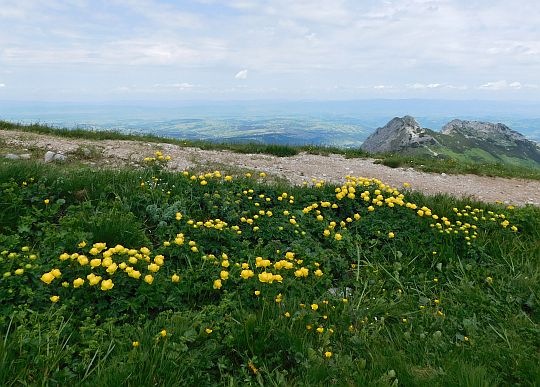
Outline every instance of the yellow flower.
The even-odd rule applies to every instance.
[[[89,259],[84,255],[79,255],[77,258],[78,263],[82,266],[87,265],[89,261]]]
[[[77,288],[83,285],[84,283],[84,279],[83,279],[79,277],[80,278],[75,279],[73,282],[73,287],[76,288]]]
[[[55,303],[59,301],[60,297],[56,295],[52,296],[51,295],[50,300],[51,302]]]
[[[24,269],[20,268],[16,270],[15,269],[15,274],[18,275],[22,275],[24,273]]]
[[[49,273],[44,273],[41,277],[41,279],[44,283],[49,284],[55,279],[54,275],[52,273],[48,272]]]
[[[50,271],[51,274],[56,278],[57,278],[61,276],[61,271],[58,269],[54,269]]]
[[[88,279],[90,285],[93,286],[97,285],[101,280],[103,278],[100,276],[96,276],[96,275],[92,273],[87,276],[87,280]]]
[[[222,270],[220,273],[220,278],[223,280],[227,280],[229,277],[229,272]]]
[[[222,287],[222,283],[221,279],[216,279],[213,284],[213,288],[216,289],[220,289]]]
[[[151,275],[149,274],[144,277],[144,281],[149,284],[152,284],[154,280],[154,277]]]
[[[309,274],[309,269],[302,267],[294,272],[295,276],[298,277],[307,277]]]
[[[333,354],[332,352],[328,351],[327,350],[324,354],[325,357],[327,358],[331,358]]]
[[[140,345],[138,341],[133,341],[132,344],[133,347],[139,347],[139,345]]]
[[[393,232],[389,232],[388,235],[388,236],[390,239],[395,237],[395,234]]]
[[[240,274],[240,276],[244,279],[248,279],[254,276],[254,272],[251,270],[242,270]]]
[[[337,241],[343,240],[342,239],[342,235],[338,233],[336,233],[334,237]]]
[[[101,290],[103,291],[107,291],[113,288],[114,286],[114,284],[111,279],[109,279],[101,282]]]
[[[164,263],[164,256],[162,255],[158,255],[154,257],[154,261],[157,265],[162,266]]]
[[[147,266],[148,270],[154,273],[158,271],[159,271],[160,267],[160,266],[154,263],[151,263],[148,267]]]
[[[178,283],[180,280],[180,276],[176,274],[173,274],[171,278],[172,282],[174,283]]]
[[[106,271],[110,274],[111,274],[111,275],[115,273],[118,267],[119,266],[115,263],[111,263],[113,264],[109,265]]]
[[[262,257],[256,257],[256,267],[263,267],[263,268],[267,267],[271,265],[271,261],[267,259],[263,259]]]
[[[45,199],[44,202],[45,205],[47,205],[51,202],[50,201],[49,199]]]
[[[492,285],[493,283],[493,279],[492,277],[488,277],[487,276],[486,281],[489,285]]]
[[[315,275],[319,277],[323,275],[323,274],[322,270],[318,269],[314,272]]]
[[[311,309],[315,311],[318,310],[319,307],[318,304],[314,303],[315,304],[311,304]]]
[[[284,316],[288,318],[290,318],[290,316],[291,316],[289,312],[285,312]]]
[[[138,279],[140,278],[141,274],[139,271],[135,270],[131,270],[128,274],[129,276],[133,278]]]
[[[83,241],[79,243],[78,246],[79,248],[83,248],[87,245],[86,241]]]
[[[210,328],[206,328],[205,331],[207,334],[210,334],[214,331]]]
[[[167,336],[167,332],[164,328],[160,333],[161,337],[165,337]]]
[[[324,328],[323,327],[319,327],[315,330],[319,333],[323,333],[324,332]]]
[[[255,290],[257,291],[254,291],[255,296],[258,296],[256,297],[260,296],[261,292],[259,290]]]
[[[273,282],[274,278],[273,274],[268,272],[262,272],[264,273],[260,273],[258,276],[259,281],[265,283],[269,283],[271,284]]]

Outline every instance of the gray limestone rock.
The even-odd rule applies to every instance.
[[[408,147],[420,146],[424,144],[435,144],[438,142],[428,132],[426,129],[422,128],[414,118],[410,116],[396,117],[383,127],[378,128],[374,133],[367,138],[361,146],[362,150],[372,153],[376,153],[395,152]]]
[[[483,140],[487,140],[502,146],[514,144],[516,142],[530,142],[527,138],[521,134],[511,129],[507,126],[501,123],[494,123],[475,121],[471,121],[455,119],[446,124],[442,129],[441,133],[447,135],[461,135],[467,138],[473,138]]]
[[[58,153],[54,155],[53,160],[55,161],[57,161],[62,162],[67,160],[65,159],[67,159],[65,155],[60,153]]]
[[[53,161],[54,159],[55,153],[51,151],[48,151],[45,153],[44,160],[47,164],[48,163]]]

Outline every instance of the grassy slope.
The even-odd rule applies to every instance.
[[[202,149],[224,149],[240,153],[254,153],[271,154],[281,157],[294,156],[303,151],[313,154],[325,155],[332,154],[340,154],[347,158],[366,157],[370,156],[379,159],[382,164],[393,167],[411,167],[428,172],[456,174],[469,173],[480,175],[522,178],[540,180],[540,168],[533,164],[513,159],[503,155],[497,159],[484,151],[479,158],[479,149],[473,147],[469,150],[456,152],[447,148],[434,150],[447,156],[447,160],[432,157],[432,153],[422,148],[417,148],[406,154],[392,154],[370,155],[359,149],[349,149],[333,147],[313,146],[303,146],[299,147],[280,145],[247,143],[218,143],[167,138],[146,134],[124,134],[114,131],[95,131],[79,129],[68,129],[54,128],[40,124],[28,125],[23,125],[0,121],[0,129],[25,131],[71,138],[83,138],[97,140],[129,140],[164,143],[164,142],[182,146],[190,146]]]
[[[24,275],[0,278],[1,313],[0,322],[0,384],[77,384],[130,385],[215,384],[241,385],[262,383],[277,385],[395,385],[396,378],[403,385],[534,385],[540,378],[539,356],[540,210],[532,207],[511,210],[453,199],[447,196],[426,197],[417,193],[406,193],[406,200],[430,207],[434,213],[448,216],[452,222],[472,216],[457,217],[451,208],[479,208],[489,219],[488,211],[505,214],[521,230],[515,234],[491,221],[478,221],[478,239],[468,248],[462,234],[442,236],[429,227],[430,221],[403,207],[380,207],[369,213],[365,201],[344,199],[337,210],[323,209],[326,220],[320,222],[299,210],[318,200],[336,201],[334,187],[307,188],[273,185],[241,178],[229,183],[210,177],[206,186],[183,176],[151,170],[89,171],[70,167],[0,162],[0,249],[18,253],[21,259],[33,252],[39,255]],[[57,259],[61,252],[89,251],[75,247],[82,240],[135,247],[145,245],[167,257],[152,286],[116,275],[115,288],[108,292],[86,286],[82,289],[64,288],[57,282],[47,286],[38,279],[43,272],[60,266],[63,281],[87,274],[90,270]],[[304,281],[283,270],[284,283],[262,284],[256,278],[241,280],[234,262],[251,261],[257,254],[276,262],[285,251],[294,251],[312,273]],[[211,288],[223,267],[200,259],[202,253],[229,253],[231,277],[219,291]],[[363,220],[351,223],[340,241],[321,236],[325,224],[345,218],[359,212]],[[187,219],[204,220],[218,218],[241,226],[243,234],[189,226]],[[163,248],[163,240],[171,240],[179,231],[198,243],[199,254],[182,247]],[[252,217],[261,208],[273,210],[274,216],[255,221],[260,231],[238,221],[241,216]],[[18,260],[5,254],[0,262],[1,270],[13,272]],[[330,288],[351,289],[346,302],[325,292]],[[295,197],[294,203],[277,199],[283,191]],[[174,271],[183,277],[176,286],[168,279]],[[316,260],[325,274],[320,278],[313,275]],[[50,304],[49,296],[61,294],[58,304]],[[290,215],[295,215],[300,228],[290,225]],[[174,219],[176,210],[185,214],[181,222]],[[271,199],[271,203],[256,199],[260,193]],[[284,297],[281,303],[274,302],[279,293]],[[317,326],[326,328],[323,333],[315,333]],[[310,308],[312,302],[319,305],[317,312]],[[263,291],[260,297],[252,295],[256,289]],[[21,252],[22,246],[30,246],[30,252]],[[332,351],[332,358],[325,358],[325,351]],[[388,239],[391,230],[397,237]]]

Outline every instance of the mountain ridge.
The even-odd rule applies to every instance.
[[[464,161],[499,163],[528,166],[540,167],[540,144],[527,138],[518,132],[501,123],[495,123],[454,119],[443,126],[440,132],[434,131],[428,128],[422,128],[418,122],[410,116],[395,117],[384,126],[376,129],[374,133],[367,138],[361,146],[362,150],[372,153],[393,153],[442,158],[452,158]]]

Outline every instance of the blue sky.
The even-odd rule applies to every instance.
[[[540,1],[536,0],[386,0],[232,0],[228,1],[208,0],[163,1],[151,0],[70,0],[0,0],[0,100],[119,101],[278,99],[432,98],[448,99],[498,99],[539,100],[540,93]]]

